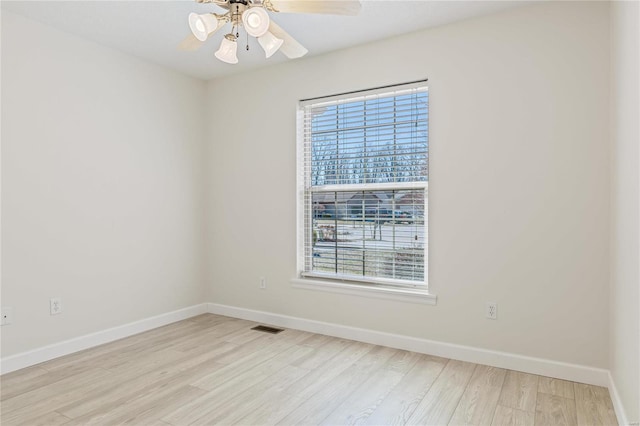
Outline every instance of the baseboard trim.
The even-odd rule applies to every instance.
[[[4,374],[69,354],[127,337],[185,319],[208,312],[208,305],[204,303],[158,315],[101,331],[74,338],[25,352],[6,357],[0,360],[0,374]]]
[[[613,379],[608,370],[503,352],[418,338],[366,329],[237,307],[212,303],[203,303],[75,338],[0,359],[0,374],[4,374],[56,358],[133,335],[208,312],[278,326],[322,334],[438,356],[578,382],[608,387],[618,420],[621,425],[629,424]]]
[[[614,409],[619,425],[630,425],[629,421],[627,417],[622,403],[613,378],[609,371],[608,374],[608,385],[607,385]]]
[[[492,366],[588,384],[607,387],[609,383],[609,374],[608,370],[509,353],[400,335],[301,318],[213,303],[208,303],[208,312],[282,327],[295,329],[374,344],[459,360]]]

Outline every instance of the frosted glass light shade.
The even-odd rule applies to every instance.
[[[210,13],[204,14],[199,15],[195,13],[190,13],[188,19],[190,28],[193,34],[198,40],[202,41],[206,41],[210,33],[216,30],[218,26],[218,20],[215,15]]]
[[[260,37],[258,37],[258,41],[261,46],[264,50],[267,58],[273,55],[283,44],[283,40],[276,37],[269,31],[267,31]]]
[[[215,57],[224,62],[231,64],[238,64],[237,51],[237,43],[234,36],[228,34],[222,41],[219,49],[214,53]]]
[[[248,34],[254,37],[259,37],[264,35],[268,31],[270,20],[267,12],[261,7],[254,7],[246,10],[242,15],[243,24]]]

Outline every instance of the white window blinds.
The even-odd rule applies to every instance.
[[[421,83],[354,94],[301,102],[301,112],[299,129],[302,145],[299,168],[302,183],[301,204],[302,213],[300,259],[301,275],[401,286],[425,286],[427,274],[428,92],[425,83]]]

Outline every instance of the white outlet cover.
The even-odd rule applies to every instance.
[[[497,303],[495,302],[488,302],[486,303],[486,307],[485,314],[486,318],[496,320],[497,318]]]
[[[11,307],[2,307],[1,310],[1,325],[8,325],[12,323],[13,319],[13,311]]]
[[[61,314],[62,310],[61,298],[57,297],[55,298],[51,298],[50,301],[50,314],[53,315]]]

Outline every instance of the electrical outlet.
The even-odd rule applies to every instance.
[[[57,297],[50,299],[50,315],[56,315],[62,313],[62,309],[61,298]]]
[[[265,277],[260,277],[260,289],[265,289],[267,288],[266,279]]]
[[[11,307],[2,307],[1,310],[1,325],[8,325],[12,323],[13,319],[13,312]]]
[[[497,318],[497,303],[495,302],[487,302],[486,305],[486,318],[496,320]]]

